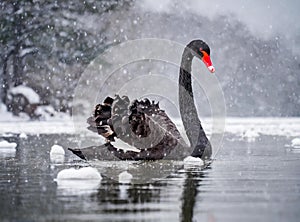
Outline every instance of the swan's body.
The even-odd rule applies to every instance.
[[[140,101],[136,100],[131,103],[126,95],[122,97],[116,96],[114,99],[107,97],[102,104],[96,105],[94,115],[88,119],[89,126],[88,128],[106,138],[107,142],[102,148],[91,147],[87,149],[77,150],[79,149],[69,149],[75,154],[83,159],[96,158],[101,160],[105,156],[106,160],[111,159],[106,157],[110,156],[123,160],[154,160],[166,158],[177,159],[182,159],[189,155],[203,159],[209,159],[212,152],[210,143],[201,125],[194,102],[192,86],[191,68],[193,57],[197,57],[203,60],[210,71],[214,73],[214,69],[209,58],[210,50],[206,43],[200,40],[194,40],[187,45],[183,53],[179,78],[179,97],[180,111],[186,132],[191,144],[190,149],[185,145],[181,136],[175,125],[167,115],[165,111],[160,109],[159,105],[146,99]],[[115,138],[118,138],[130,145],[136,147],[138,151],[124,151],[113,145]],[[101,155],[101,149],[106,149],[105,154]],[[99,157],[94,153],[99,152]]]

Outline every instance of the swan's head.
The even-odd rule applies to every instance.
[[[215,69],[211,61],[210,56],[210,49],[208,45],[203,41],[201,40],[192,40],[188,45],[188,46],[191,50],[192,55],[202,60],[211,73],[214,73],[215,71]]]

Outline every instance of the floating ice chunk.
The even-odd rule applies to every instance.
[[[65,152],[62,146],[57,145],[53,145],[51,148],[50,153],[50,158],[51,162],[57,163],[61,163],[64,162],[65,154]]]
[[[119,183],[130,183],[133,177],[131,174],[126,171],[125,171],[121,173],[120,173],[118,177],[119,179]]]
[[[96,193],[100,185],[102,177],[101,176],[97,169],[90,167],[83,167],[85,168],[77,169],[72,168],[68,169],[65,169],[59,172],[56,179],[55,180],[57,183],[59,192],[62,192],[63,195],[88,195],[94,193]]]
[[[17,146],[17,144],[13,142],[11,143],[7,141],[3,140],[5,141],[0,141],[0,150],[9,149],[15,149]]]
[[[9,157],[15,157],[17,144],[13,142],[14,143],[10,143],[6,141],[1,141],[0,144],[0,157],[6,158]]]
[[[26,134],[22,132],[22,133],[19,134],[19,138],[26,139],[28,138]]]
[[[58,154],[63,155],[65,155],[65,152],[62,146],[58,145],[56,145],[56,144],[51,147],[50,155]]]
[[[84,168],[77,169],[73,168],[65,169],[59,172],[57,176],[57,181],[62,180],[101,180],[102,178],[100,174],[97,169],[90,167],[82,167]]]
[[[185,165],[197,165],[201,166],[199,165],[204,165],[204,163],[202,159],[197,157],[187,156],[189,157],[184,158],[183,162],[184,162]]]
[[[291,142],[291,146],[296,148],[300,148],[300,138],[294,138]]]

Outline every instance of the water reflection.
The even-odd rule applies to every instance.
[[[195,205],[197,199],[197,195],[199,191],[199,187],[201,184],[201,182],[205,175],[202,171],[199,171],[199,168],[191,168],[185,171],[185,178],[184,182],[182,195],[181,199],[182,203],[181,212],[181,221],[193,221],[193,216]]]
[[[57,180],[57,195],[67,196],[72,195],[89,195],[95,193],[97,193],[97,191],[99,188],[101,181],[99,180],[86,180],[88,181],[82,180]]]
[[[52,145],[59,142],[64,147],[71,146],[72,137],[64,135],[41,135],[39,136],[28,136],[27,140],[16,139],[18,145],[15,156],[0,158],[0,218],[9,221],[22,221],[26,220],[41,221],[97,221],[101,220],[116,221],[216,221],[224,220],[229,221],[241,221],[244,217],[251,221],[263,218],[264,221],[275,221],[279,218],[284,218],[290,221],[298,221],[299,215],[298,207],[300,202],[299,196],[300,178],[299,170],[300,158],[299,153],[287,152],[285,145],[288,141],[284,138],[274,140],[269,137],[262,137],[251,144],[251,152],[248,152],[249,143],[241,141],[227,141],[226,148],[217,161],[213,162],[210,168],[202,170],[197,167],[185,167],[177,165],[175,171],[171,168],[157,167],[159,171],[170,170],[169,176],[149,183],[131,184],[122,184],[113,179],[105,177],[100,181],[93,183],[76,181],[59,183],[53,181],[61,170],[74,167],[84,167],[94,164],[76,160],[72,154],[67,152],[63,163],[51,163],[49,151]],[[126,170],[134,176],[140,176],[147,171],[147,164],[142,164],[140,173],[137,166],[120,169],[120,173]],[[105,172],[105,164],[96,164],[91,167],[94,167],[101,173]]]

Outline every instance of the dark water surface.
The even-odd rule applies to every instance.
[[[286,137],[262,136],[251,142],[240,140],[233,135],[225,135],[224,144],[211,166],[203,170],[196,167],[184,167],[174,173],[169,177],[150,184],[122,184],[104,177],[100,183],[86,185],[78,182],[78,188],[74,190],[58,186],[54,179],[60,170],[76,166],[87,166],[88,164],[75,158],[67,151],[64,164],[51,163],[49,153],[51,147],[55,142],[65,146],[72,146],[72,135],[50,135],[30,136],[26,139],[20,139],[13,135],[5,139],[18,142],[16,153],[0,153],[0,221],[207,221],[211,222],[218,221],[299,221],[300,215],[300,153],[284,145],[291,143],[291,139]],[[96,164],[90,163],[100,171]]]

